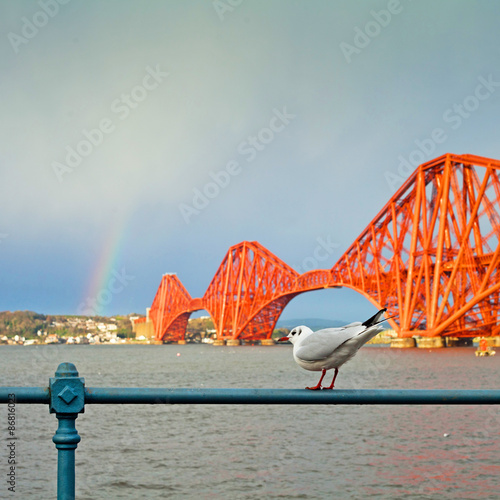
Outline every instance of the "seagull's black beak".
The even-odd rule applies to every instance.
[[[282,337],[276,341],[279,341],[277,342],[288,341],[289,339],[289,337],[287,336],[283,337]]]

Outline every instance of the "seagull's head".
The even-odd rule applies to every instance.
[[[297,342],[302,338],[312,333],[313,333],[311,329],[305,326],[299,326],[292,329],[287,336],[278,339],[278,342],[285,341],[290,341],[293,345]]]

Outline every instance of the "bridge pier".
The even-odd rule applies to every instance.
[[[226,344],[228,346],[237,346],[241,345],[241,343],[240,339],[227,339]]]
[[[261,341],[261,345],[266,346],[275,345],[275,341],[271,338],[267,338],[269,339],[262,339]]]
[[[446,347],[472,347],[473,345],[473,338],[464,338],[450,337],[446,337]]]
[[[395,338],[391,340],[390,347],[393,348],[413,348],[416,346],[415,343],[415,339],[411,337],[407,338]]]
[[[447,347],[443,338],[438,336],[439,337],[421,337],[417,339],[417,347],[426,349],[431,348],[440,348]]]
[[[494,336],[486,339],[487,341],[487,345],[490,347],[500,347],[500,336]]]

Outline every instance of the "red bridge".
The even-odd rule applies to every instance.
[[[270,338],[279,316],[290,300],[303,292],[332,287],[348,287],[361,293],[378,308],[387,307],[389,316],[397,315],[390,323],[399,337],[424,336],[445,336],[468,337],[480,335],[498,335],[500,328],[499,278],[500,232],[499,202],[500,198],[500,161],[476,156],[447,154],[418,167],[331,269],[310,271],[303,274],[297,272],[257,242],[243,242],[230,248],[202,298],[192,298],[175,274],[164,275],[151,307],[150,314],[158,341],[183,341],[191,312],[206,309],[213,320],[218,338],[256,340]]]

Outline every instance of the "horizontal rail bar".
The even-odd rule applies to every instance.
[[[153,404],[157,403],[170,404],[500,404],[500,390],[346,390],[313,391],[302,389],[165,389],[100,388],[96,389],[87,389],[85,397],[86,403],[95,404],[117,403],[126,404]]]
[[[9,395],[14,394],[16,404],[50,404],[50,392],[48,387],[43,388],[41,387],[0,387],[0,403],[7,403],[12,401]]]
[[[311,391],[303,389],[214,389],[130,388],[85,388],[85,404],[335,404],[339,405],[348,404],[390,405],[394,404],[443,405],[500,404],[500,390],[396,390],[374,389],[350,390],[335,389],[330,391]],[[15,394],[15,403],[49,404],[50,396],[48,388],[2,387],[0,391],[0,403],[8,403],[8,394]]]

